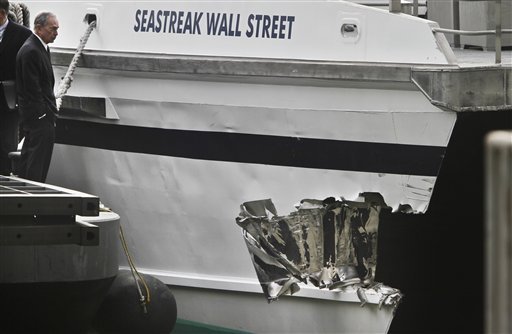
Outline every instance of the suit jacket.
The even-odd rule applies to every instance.
[[[46,49],[36,35],[32,34],[25,42],[17,54],[16,69],[17,84],[16,85],[20,114],[23,122],[36,120],[44,115],[55,120],[57,112],[56,101],[54,93],[54,87],[55,81],[50,56]]]
[[[0,42],[0,81],[14,81],[16,77],[16,56],[19,50],[25,41],[32,33],[29,29],[12,21],[9,21],[3,35],[2,42]],[[4,95],[3,90],[0,88],[0,114],[6,110],[7,110],[7,106]]]

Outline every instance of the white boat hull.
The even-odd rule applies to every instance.
[[[98,20],[82,64],[76,71],[68,95],[79,103],[91,98],[105,105],[99,114],[90,114],[80,104],[78,113],[64,107],[57,128],[57,140],[48,179],[51,183],[96,194],[120,216],[129,246],[139,270],[156,276],[175,290],[180,318],[255,332],[387,332],[393,317],[393,307],[378,309],[379,297],[361,308],[356,293],[321,291],[301,296],[285,297],[269,306],[261,292],[248,251],[235,220],[242,202],[271,198],[279,213],[287,215],[302,198],[323,199],[330,196],[352,200],[364,192],[378,192],[392,209],[423,213],[427,211],[457,113],[434,105],[427,92],[413,81],[413,66],[427,71],[423,82],[431,82],[431,66],[453,68],[454,56],[445,38],[432,32],[435,22],[347,3],[327,1],[303,2],[148,2],[134,3],[102,2],[94,5],[71,0],[54,8],[64,28],[53,50],[56,77],[64,76],[68,62],[62,61],[77,42],[83,26],[74,25],[92,15]],[[219,7],[226,16],[245,23],[255,12],[286,18],[288,38],[252,38],[227,34],[163,33],[154,26],[160,9],[186,13],[220,13]],[[42,9],[46,2],[32,2],[34,10]],[[294,18],[293,39],[290,16]]]
[[[425,212],[434,187],[436,175],[455,120],[455,114],[444,112],[431,105],[421,93],[412,91],[282,86],[255,84],[228,84],[199,81],[165,81],[148,77],[117,81],[119,77],[84,77],[77,74],[73,93],[79,96],[96,95],[95,89],[104,85],[109,85],[108,94],[119,120],[62,118],[63,144],[56,145],[49,176],[51,182],[96,194],[116,212],[121,212],[123,224],[135,240],[131,240],[135,256],[142,267],[150,269],[249,278],[254,277],[253,268],[245,255],[247,251],[235,221],[241,203],[257,199],[271,198],[281,215],[294,211],[294,205],[303,198],[323,199],[330,196],[354,199],[362,192],[379,192],[388,205],[396,209],[401,205],[408,205],[417,211]],[[422,168],[416,161],[378,161],[379,165],[355,163],[360,170],[336,170],[336,160],[342,164],[348,159],[363,160],[368,157],[356,157],[359,146],[347,154],[342,150],[347,142],[355,145],[393,145],[391,151],[398,156],[410,146],[424,148],[434,148],[438,165],[428,170],[426,175],[387,173],[407,163]],[[303,153],[300,144],[309,140],[319,140],[318,149],[333,142],[340,144],[326,157],[311,155],[324,163],[301,166],[299,159],[286,166],[282,161]],[[282,137],[298,145],[290,147],[297,153],[275,150],[272,146],[281,144]],[[246,139],[245,134],[257,143],[246,147],[237,143]],[[380,146],[367,149],[361,146],[361,151],[373,155]],[[278,156],[260,155],[258,151],[270,151]],[[258,99],[252,98],[252,91],[259,91]],[[138,233],[142,223],[146,233]],[[126,99],[136,93],[137,100]],[[287,101],[288,107],[275,105]],[[220,137],[223,133],[234,137]],[[413,154],[420,157],[421,151]]]
[[[240,204],[250,200],[271,198],[280,213],[286,214],[294,210],[294,205],[303,198],[322,199],[331,196],[354,199],[362,192],[379,192],[394,210],[405,204],[418,211],[426,211],[434,187],[438,165],[424,175],[386,173],[386,168],[404,167],[400,163],[381,166],[367,165],[368,170],[338,170],[328,164],[345,160],[342,146],[327,155],[327,164],[301,166],[280,164],[281,157],[270,154],[260,163],[256,150],[274,150],[271,143],[279,143],[282,138],[298,143],[296,150],[299,154],[301,142],[320,140],[319,148],[330,143],[362,145],[389,145],[399,148],[424,147],[437,149],[439,165],[456,116],[437,109],[418,91],[385,90],[354,87],[305,87],[290,85],[266,85],[262,83],[212,83],[208,81],[166,80],[150,77],[132,77],[128,80],[115,76],[80,75],[80,70],[72,91],[75,96],[93,96],[107,93],[116,119],[98,119],[63,115],[61,120],[62,142],[56,145],[49,176],[51,182],[97,194],[107,206],[120,213],[130,249],[141,272],[153,274],[176,291],[179,318],[254,332],[299,331],[325,333],[339,329],[351,332],[386,332],[393,317],[393,306],[377,311],[377,301],[361,309],[359,299],[323,302],[300,297],[288,297],[268,305],[255,278],[255,272],[239,227],[235,223]],[[235,139],[247,136],[263,142],[247,149]],[[234,135],[235,140],[213,142],[194,138],[218,138],[218,134]],[[162,143],[149,136],[137,135],[138,131],[157,134]],[[183,157],[165,153],[169,149],[180,151],[185,146]],[[236,152],[224,160],[216,159],[225,151]],[[185,133],[189,141],[174,140]],[[221,300],[230,307],[214,307]],[[120,136],[117,129],[129,131]],[[263,139],[271,138],[269,147]],[[282,151],[288,159],[291,153]],[[95,145],[100,137],[102,144]]]

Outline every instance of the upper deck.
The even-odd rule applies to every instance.
[[[276,82],[292,82],[296,84],[346,85],[361,82],[368,84],[417,86],[435,105],[448,110],[458,111],[511,109],[512,66],[511,51],[503,51],[501,64],[494,64],[494,52],[474,50],[452,49],[445,34],[438,31],[439,23],[402,13],[397,13],[345,1],[331,1],[263,2],[245,1],[129,2],[105,1],[92,4],[79,1],[60,2],[30,1],[26,3],[32,12],[50,8],[59,17],[61,30],[52,50],[54,65],[67,68],[89,21],[96,20],[97,27],[92,31],[79,66],[95,70],[128,72],[132,75],[152,75],[186,78],[210,77],[216,80],[234,80]]]
[[[26,1],[31,13],[47,10],[54,11],[60,23],[59,35],[52,47],[75,49],[90,19],[96,20],[97,24],[87,43],[88,50],[166,55],[296,60],[377,63],[436,64],[454,64],[455,58],[444,35],[431,32],[433,28],[439,27],[437,23],[402,13],[392,13],[388,11],[345,1],[246,1],[141,1],[137,2],[103,1],[88,3],[81,1],[52,2],[48,1]]]
[[[492,66],[496,66],[495,59],[495,51],[472,49],[457,48],[453,48],[454,53],[457,60],[457,65],[461,67],[469,67]],[[512,67],[512,50],[503,50],[501,54],[501,64],[497,66]]]

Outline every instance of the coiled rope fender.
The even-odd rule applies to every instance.
[[[14,3],[10,2],[8,17],[10,21],[11,20],[19,24],[21,24],[29,28],[30,26],[30,14],[28,8],[25,4],[21,3]]]
[[[92,31],[96,26],[96,21],[92,21],[88,26],[84,34],[81,38],[72,60],[64,77],[60,82],[59,87],[57,91],[56,96],[57,109],[59,110],[62,103],[62,98],[70,87],[73,80],[73,75],[83,51]]]

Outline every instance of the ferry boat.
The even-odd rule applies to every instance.
[[[173,289],[180,319],[256,333],[413,332],[470,332],[482,327],[481,306],[481,188],[480,143],[487,130],[512,127],[511,67],[505,52],[503,64],[476,63],[452,48],[437,22],[402,13],[345,1],[140,1],[136,2],[114,1],[25,1],[32,15],[44,9],[56,13],[60,23],[59,36],[51,47],[56,78],[64,77],[87,26],[95,22],[60,110],[55,149],[47,182],[100,196],[119,215],[134,259],[140,271],[157,277]],[[379,213],[378,260],[374,279],[403,292],[402,304],[382,305],[382,291],[362,301],[356,290],[321,289],[306,283],[292,296],[283,295],[269,305],[256,274],[243,229],[235,221],[250,202],[270,199],[278,216],[294,212],[303,199],[323,200],[331,197],[344,201],[360,202],[361,194],[379,194],[387,208]]]

